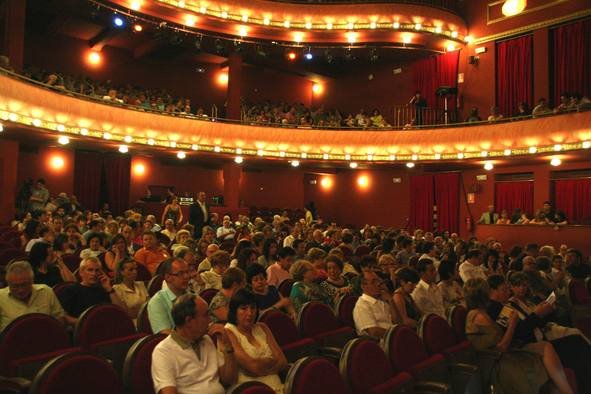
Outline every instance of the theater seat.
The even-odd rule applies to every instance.
[[[113,367],[106,359],[91,354],[83,353],[70,353],[55,358],[45,365],[41,371],[36,375],[31,385],[29,394],[54,394],[58,393],[69,394],[79,393],[90,394],[123,394],[124,392],[122,384]]]
[[[154,389],[151,374],[151,369],[152,355],[154,348],[167,336],[162,334],[155,334],[140,339],[135,342],[129,350],[125,358],[123,369],[123,381],[125,389],[128,394],[154,394]]]
[[[115,305],[109,304],[100,304],[91,307],[82,313],[75,327],[74,334],[74,342],[85,350],[95,353],[108,359],[112,362],[113,366],[118,373],[122,372],[124,359],[131,346],[140,338],[146,335],[143,333],[136,333],[135,327],[132,321],[124,310]]]
[[[210,288],[211,289],[207,289],[200,292],[199,295],[202,298],[209,304],[214,297],[219,291],[218,289]]]
[[[15,248],[9,248],[11,249],[7,249],[0,251],[0,266],[4,266],[8,265],[11,261],[21,259],[27,260],[27,256],[24,252],[19,249]]]
[[[146,301],[141,307],[138,313],[137,320],[136,319],[137,331],[140,333],[144,333],[149,335],[153,333],[149,319],[148,310],[148,305],[149,301]]]
[[[137,276],[136,280],[150,283],[149,282],[152,278],[152,276],[150,272],[144,265],[140,264],[136,264],[137,268]]]
[[[149,282],[147,286],[148,294],[151,297],[155,295],[158,291],[162,289],[162,284],[164,280],[164,276],[160,274],[156,274]]]
[[[460,305],[457,305],[452,307],[448,310],[447,317],[448,322],[452,328],[455,334],[458,341],[466,340],[465,329],[467,315],[467,311],[466,308]]]
[[[568,283],[568,298],[570,306],[570,315],[573,326],[580,329],[587,337],[591,336],[591,296],[587,288],[586,280],[576,279],[571,279]]]
[[[285,381],[284,394],[307,394],[311,393],[318,394],[346,394],[348,391],[344,381],[337,367],[331,362],[324,358],[315,356],[310,356],[297,360],[289,370]]]
[[[303,336],[312,338],[319,343],[320,346],[324,346],[341,348],[351,339],[355,337],[355,331],[350,327],[344,326],[338,321],[331,308],[325,304],[313,301],[304,304],[301,308],[298,315],[298,326]]]
[[[66,289],[74,285],[76,283],[74,282],[62,282],[53,286],[52,289],[54,293],[58,299],[59,300],[62,296],[65,290]]]
[[[282,296],[287,298],[290,297],[292,287],[295,282],[293,279],[285,279],[279,284],[278,291]]]
[[[295,324],[288,315],[280,311],[270,309],[261,314],[258,321],[266,324],[269,328],[287,358],[288,362],[292,363],[299,359],[310,355],[314,355],[318,353],[318,345],[313,339],[302,337]]]
[[[0,334],[0,375],[9,377],[16,376],[32,379],[45,363],[56,356],[70,352],[79,351],[81,348],[73,347],[68,333],[63,324],[49,315],[35,313],[22,316],[12,321]]]
[[[355,329],[355,325],[353,317],[353,311],[356,303],[359,297],[355,295],[350,294],[344,296],[339,299],[337,303],[335,308],[337,315],[337,317],[341,325],[350,327]]]
[[[69,270],[73,272],[77,270],[79,267],[81,261],[80,257],[73,254],[64,254],[62,257],[63,263],[67,266]]]
[[[414,383],[411,375],[407,373],[394,373],[386,356],[378,343],[370,339],[358,338],[350,341],[344,346],[339,365],[340,373],[349,388],[351,394],[385,394],[413,392]]]
[[[362,257],[370,254],[371,250],[367,245],[361,245],[357,247],[354,254],[358,257]]]
[[[272,388],[265,384],[261,382],[255,381],[251,381],[237,384],[229,388],[226,392],[228,394],[275,394],[275,392]]]

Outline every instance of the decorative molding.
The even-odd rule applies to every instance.
[[[498,0],[491,3],[487,4],[487,25],[493,24],[502,21],[512,18],[520,16],[547,8],[555,6],[568,1],[569,0],[555,0],[549,3],[535,7],[527,8],[522,12],[516,15],[510,16],[504,16],[499,18],[491,19],[490,14],[491,7],[497,6],[500,4],[504,4],[505,0]]]

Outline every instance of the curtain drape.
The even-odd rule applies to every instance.
[[[556,209],[564,212],[570,224],[591,224],[591,179],[573,179],[571,180],[559,180],[555,181],[555,205]]]
[[[500,113],[508,117],[515,113],[520,102],[526,102],[531,107],[533,104],[533,38],[531,34],[525,36],[497,43],[496,50],[496,104],[499,108]]]
[[[591,19],[585,20],[561,26],[551,30],[551,34],[553,46],[553,105],[559,105],[560,95],[564,93],[578,93],[591,97],[591,50]]]
[[[459,51],[454,51],[420,60],[413,64],[412,68],[413,72],[413,80],[415,89],[421,92],[422,97],[426,100],[429,107],[435,107],[437,102],[435,94],[436,90],[441,86],[448,86],[453,87],[457,86],[457,75],[458,69]],[[450,103],[455,103],[455,100],[451,100]]]
[[[102,161],[102,155],[97,152],[76,151],[75,157],[74,174],[74,192],[78,200],[84,208],[95,211],[98,209],[101,183]]]
[[[507,210],[510,217],[516,208],[520,208],[522,212],[532,216],[533,212],[534,181],[516,181],[514,182],[499,182],[495,184],[495,205],[496,211],[500,213],[503,210]]]
[[[126,155],[108,155],[103,157],[103,170],[106,188],[106,202],[109,203],[111,212],[116,215],[122,213],[129,205],[129,193],[131,162],[131,158]]]
[[[411,177],[410,182],[411,211],[410,220],[410,225],[411,229],[416,229],[431,230],[433,226],[434,185],[433,179],[433,175],[419,175]]]
[[[440,231],[459,232],[459,185],[460,177],[459,173],[444,173],[434,175],[435,199],[437,207],[438,230]]]

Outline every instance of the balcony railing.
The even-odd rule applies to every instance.
[[[423,6],[427,6],[439,8],[455,12],[458,12],[459,8],[456,0],[397,0],[393,1],[385,0],[273,0],[271,1],[279,2],[303,4],[354,4],[377,3],[391,3],[414,4]]]

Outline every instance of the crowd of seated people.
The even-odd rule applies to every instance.
[[[486,212],[482,213],[482,214],[478,221],[479,224],[513,224],[524,225],[528,224],[537,225],[546,225],[559,226],[569,224],[565,213],[559,210],[554,209],[550,201],[545,201],[542,208],[535,211],[533,217],[524,212],[520,208],[516,208],[511,215],[507,210],[503,209],[500,214],[496,212],[494,205],[489,205]]]

